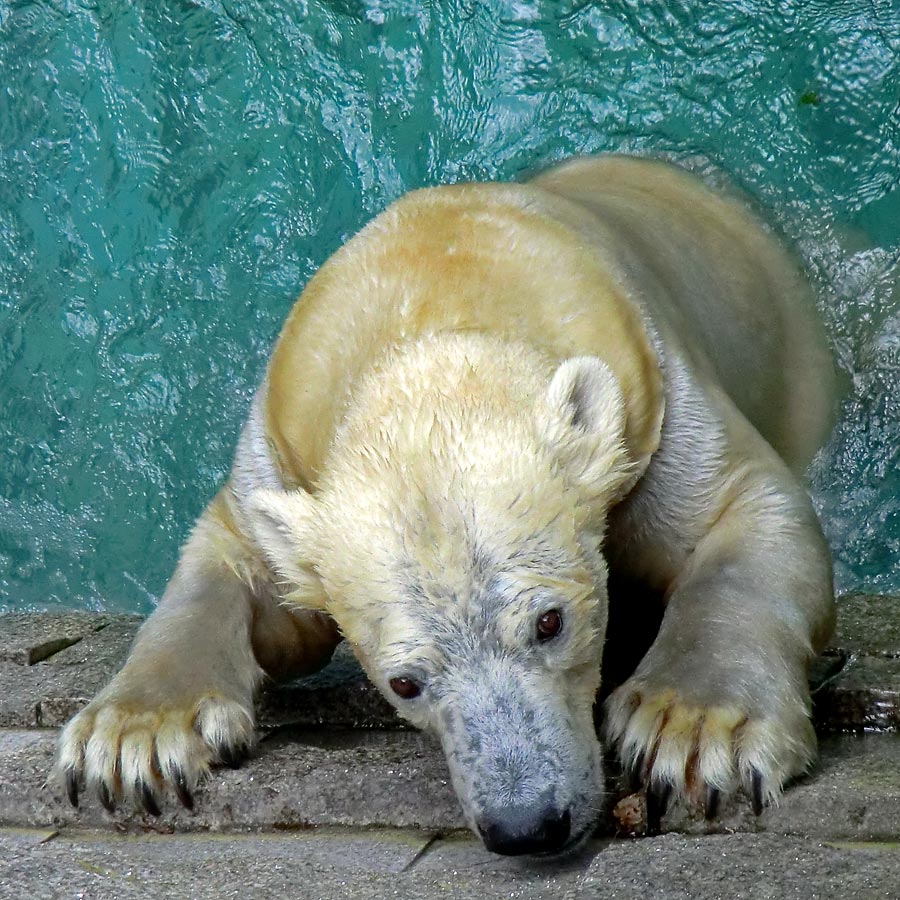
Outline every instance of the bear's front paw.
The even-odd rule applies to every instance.
[[[244,704],[210,693],[174,705],[168,701],[155,706],[120,693],[97,698],[68,723],[61,735],[52,778],[64,785],[70,802],[77,807],[81,785],[96,792],[103,806],[111,813],[120,799],[128,800],[152,815],[159,815],[158,793],[168,785],[186,808],[193,809],[193,790],[212,764],[234,765],[249,749],[255,736],[252,712]]]
[[[779,709],[757,712],[738,701],[708,704],[693,703],[670,687],[656,690],[633,679],[615,691],[606,702],[605,735],[614,747],[636,790],[641,783],[647,787],[647,831],[658,832],[661,818],[673,793],[695,803],[704,803],[707,819],[716,816],[721,795],[730,795],[742,787],[751,800],[755,814],[760,814],[764,805],[778,798],[787,779],[805,772],[815,756],[816,739],[804,702],[799,698],[781,704]]]

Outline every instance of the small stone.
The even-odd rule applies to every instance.
[[[646,802],[644,796],[640,793],[633,793],[619,800],[612,810],[612,814],[617,836],[637,837],[643,834],[646,824]]]

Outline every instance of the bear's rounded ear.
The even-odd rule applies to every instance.
[[[597,357],[580,356],[565,360],[556,370],[537,411],[537,425],[545,441],[581,488],[590,502],[615,503],[634,482],[634,468],[628,457],[625,442],[626,404],[620,385],[608,366]]]
[[[246,511],[252,534],[274,570],[288,582],[290,589],[284,598],[292,604],[308,609],[325,610],[327,599],[321,581],[308,554],[314,527],[315,501],[311,495],[302,489],[287,492],[264,488],[255,490],[248,497]]]

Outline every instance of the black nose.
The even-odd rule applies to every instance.
[[[560,851],[565,845],[571,833],[571,816],[568,810],[561,814],[550,810],[508,809],[499,814],[487,817],[477,826],[487,850],[504,855],[542,854]]]

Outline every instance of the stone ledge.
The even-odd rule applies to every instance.
[[[592,841],[580,854],[564,860],[543,862],[490,856],[471,837],[438,838],[423,832],[367,831],[325,829],[300,833],[212,835],[119,835],[105,831],[64,830],[60,833],[0,830],[0,897],[89,897],[93,900],[219,900],[224,897],[290,897],[305,900],[391,900],[398,898],[473,900],[504,896],[533,900],[577,900],[581,898],[614,897],[618,900],[743,900],[766,897],[814,897],[820,900],[885,900],[895,897],[900,877],[900,855],[895,846],[851,843],[827,844],[804,838],[741,834],[700,839],[673,835],[637,841]]]
[[[49,614],[25,615],[0,615],[0,727],[41,727],[62,725],[91,699],[123,663],[134,636],[142,620],[137,616],[99,617],[89,614],[72,614],[60,616]],[[36,663],[23,664],[41,649],[59,643],[59,651],[41,657]]]
[[[842,595],[838,600],[838,617],[836,629],[829,652],[860,656],[877,656],[889,658],[900,658],[900,596],[855,593]]]
[[[142,618],[134,616],[101,616],[85,613],[64,614],[0,614],[0,727],[15,728],[54,727],[63,725],[108,682],[124,662]],[[259,700],[258,721],[261,728],[289,724],[343,728],[406,728],[389,704],[369,682],[347,645],[340,645],[331,663],[318,674],[287,684],[266,686]],[[59,648],[52,653],[45,652],[51,647]]]
[[[451,786],[443,755],[436,741],[413,731],[325,731],[314,729],[279,729],[261,743],[254,757],[237,770],[219,769],[197,793],[194,812],[183,810],[170,795],[164,799],[162,817],[155,818],[122,810],[110,816],[94,796],[85,796],[78,811],[71,808],[58,788],[43,786],[54,754],[56,732],[45,730],[0,730],[0,825],[28,827],[85,826],[157,831],[293,829],[324,825],[414,827],[442,831],[466,827]],[[664,830],[698,834],[717,832],[764,832],[806,835],[824,839],[867,840],[895,840],[900,833],[900,749],[894,735],[832,736],[822,740],[820,763],[812,775],[790,788],[779,805],[754,818],[745,799],[739,798],[723,806],[718,820],[707,824],[698,811],[675,806],[663,820]]]
[[[413,731],[325,731],[314,729],[283,729],[261,741],[254,756],[238,769],[218,769],[196,793],[193,813],[182,808],[172,795],[165,797],[160,818],[120,810],[109,816],[95,796],[83,795],[78,811],[71,807],[58,786],[44,787],[54,757],[57,732],[49,730],[0,730],[0,825],[36,827],[78,825],[178,831],[259,828],[293,829],[319,825],[387,826],[449,829],[465,827],[440,748],[431,738]]]
[[[113,617],[102,614],[71,612],[73,613],[47,614],[15,613],[0,615],[0,662],[28,666],[38,663],[107,626]]]
[[[141,619],[133,616],[108,616],[89,613],[0,615],[0,727],[58,727],[84,706],[121,666]],[[900,729],[900,597],[853,594],[840,598],[838,628],[831,646],[813,669],[816,726],[821,733]],[[402,728],[406,726],[366,678],[348,647],[340,646],[331,664],[318,674],[286,685],[271,685],[260,696],[259,723],[263,728],[288,724],[340,728]]]

